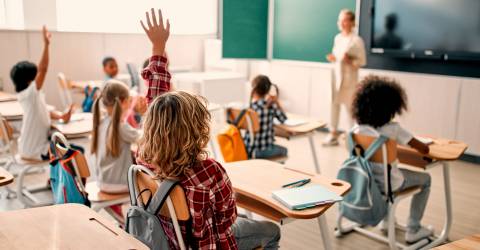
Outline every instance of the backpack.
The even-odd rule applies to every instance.
[[[93,87],[90,93],[89,92],[89,86],[86,86],[84,90],[85,98],[82,104],[83,113],[84,112],[92,112],[92,107],[95,100],[95,96],[96,92],[100,89],[97,87]]]
[[[232,162],[237,161],[248,160],[248,157],[245,145],[241,134],[237,126],[240,122],[246,113],[248,109],[243,109],[238,116],[234,121],[229,120],[226,122],[230,123],[216,136],[225,162]],[[227,117],[230,117],[228,109],[227,113]]]
[[[350,220],[359,224],[375,226],[387,215],[388,211],[389,201],[393,202],[390,179],[390,165],[387,170],[388,178],[388,192],[386,201],[374,178],[369,160],[374,154],[388,139],[386,136],[380,135],[369,147],[365,152],[359,145],[354,145],[353,136],[350,131],[347,140],[350,156],[343,164],[337,175],[337,179],[343,180],[351,184],[351,189],[340,204],[340,214]],[[354,149],[361,149],[359,153]]]
[[[153,250],[161,250],[170,249],[168,238],[165,234],[160,221],[157,215],[173,188],[177,185],[178,181],[169,179],[165,179],[157,190],[157,191],[154,195],[150,189],[141,190],[137,195],[137,189],[134,180],[135,176],[134,171],[133,165],[129,170],[128,177],[128,182],[131,202],[131,206],[128,210],[126,220],[125,230],[130,234]],[[143,202],[137,203],[137,201],[144,192],[149,192],[150,196],[148,201],[144,206]]]
[[[49,150],[50,160],[49,164],[50,166],[50,184],[55,204],[74,203],[84,204],[85,205],[90,206],[87,193],[85,192],[83,180],[76,174],[73,163],[75,156],[80,152],[69,147],[64,155],[60,156],[59,155],[55,147],[55,143],[51,141]]]

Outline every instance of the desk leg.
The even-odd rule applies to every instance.
[[[308,136],[310,146],[312,155],[314,161],[315,169],[317,174],[321,174],[320,168],[317,156],[314,142],[313,133],[312,134]]]
[[[429,249],[439,245],[447,241],[451,227],[452,221],[452,213],[451,192],[450,179],[449,166],[448,162],[442,162],[443,173],[445,193],[445,203],[446,215],[445,220],[444,227],[439,237],[429,244],[423,248],[421,249]]]
[[[325,250],[329,250],[333,249],[331,244],[331,240],[329,235],[328,232],[329,232],[327,223],[326,219],[325,214],[324,214],[317,218],[321,235],[323,243],[324,249]]]

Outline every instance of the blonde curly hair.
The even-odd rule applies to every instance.
[[[210,122],[211,116],[206,106],[206,100],[202,97],[193,95],[182,91],[173,91],[161,95],[154,100],[150,105],[144,123],[144,133],[139,143],[138,158],[146,163],[153,165],[158,178],[173,178],[186,175],[192,167],[208,157],[206,148],[210,135]]]

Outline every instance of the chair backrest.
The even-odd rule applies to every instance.
[[[258,115],[253,109],[249,108],[244,116],[240,121],[238,125],[237,125],[239,129],[244,129],[249,131],[250,132],[256,133],[260,131],[260,124]],[[242,109],[231,107],[233,108],[227,108],[227,119],[234,121],[239,115],[241,113]]]
[[[183,221],[187,221],[190,219],[190,215],[184,191],[178,184],[172,191],[169,195],[172,201],[177,219]],[[138,190],[150,189],[154,194],[157,190],[159,183],[151,175],[145,172],[141,171],[137,171],[136,175]],[[160,214],[165,217],[172,218],[168,209],[167,203],[160,209]],[[143,193],[141,197],[143,202],[146,203],[148,199],[149,195],[147,193]]]
[[[127,63],[126,66],[131,79],[131,84],[130,88],[132,88],[136,87],[140,88],[140,82],[139,73],[135,64],[131,63]],[[138,90],[140,94],[140,89],[138,89]]]
[[[13,142],[13,129],[8,122],[3,116],[0,112],[0,140],[2,143],[0,150],[0,154],[6,154],[13,158],[14,162],[15,160],[15,150]]]
[[[82,178],[86,178],[90,177],[90,173],[85,155],[80,152],[74,156],[74,167],[77,175]],[[65,147],[69,147],[70,145],[67,140],[65,136],[59,132],[54,132],[51,138],[51,139],[55,144],[55,149],[62,155],[66,153],[68,149]],[[63,144],[64,146],[61,145]]]
[[[60,98],[62,102],[62,104],[65,108],[71,105],[72,103],[72,97],[70,92],[70,88],[67,80],[64,74],[62,73],[58,73],[58,75],[57,75],[60,93]]]
[[[160,215],[171,218],[180,249],[186,249],[185,244],[178,221],[189,221],[190,216],[185,194],[180,185],[176,185],[167,197],[166,201],[160,210]],[[161,184],[160,180],[155,179],[155,174],[149,169],[143,166],[137,165],[132,165],[129,171],[129,189],[132,202],[137,203],[136,198],[137,200],[136,194],[141,194],[142,203],[145,204],[148,202],[150,195],[146,192],[140,193],[141,190],[149,189],[154,194],[156,193],[158,188]]]
[[[393,163],[397,158],[397,144],[395,140],[389,139],[385,144],[387,152],[386,156],[387,162],[385,163],[389,164]],[[362,135],[357,133],[353,135],[353,140],[365,150],[375,141],[377,137],[372,136]],[[373,157],[369,160],[376,163],[384,163],[382,152],[381,150],[377,150],[377,152],[372,156]],[[382,149],[383,147],[379,148]]]

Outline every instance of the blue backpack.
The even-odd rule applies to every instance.
[[[97,87],[93,87],[90,93],[89,92],[89,86],[86,86],[84,90],[85,98],[82,104],[82,108],[83,112],[92,112],[92,107],[95,100],[95,93],[100,89]]]
[[[78,151],[70,148],[67,149],[66,153],[60,156],[56,149],[53,141],[50,145],[50,183],[55,204],[74,203],[84,204],[85,205],[90,206],[87,194],[83,189],[83,180],[79,177],[77,175],[74,169],[73,162],[75,155],[79,153]]]
[[[383,196],[381,191],[376,182],[371,169],[371,164],[369,160],[375,153],[389,138],[382,135],[375,140],[365,152],[360,145],[354,145],[353,137],[352,133],[349,133],[347,139],[350,156],[343,164],[337,175],[337,179],[348,181],[351,185],[351,189],[340,204],[340,214],[348,219],[361,225],[368,225],[375,226],[387,215],[388,209],[389,201],[393,201],[391,189],[390,176],[388,176],[388,189],[387,199]],[[390,165],[387,170],[390,174]],[[359,153],[354,149],[360,149]]]

